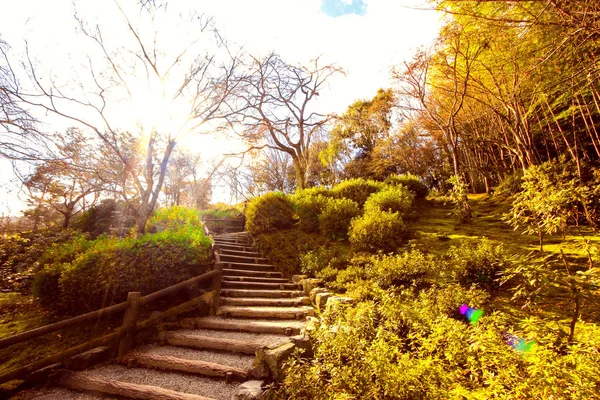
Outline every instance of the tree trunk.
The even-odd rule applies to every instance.
[[[305,172],[300,160],[296,158],[293,158],[293,164],[295,172],[296,187],[296,191],[304,190],[305,186]]]

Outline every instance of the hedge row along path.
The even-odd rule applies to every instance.
[[[19,399],[37,399],[56,400],[112,398],[155,399],[217,399],[230,400],[239,389],[242,382],[253,380],[278,379],[277,365],[272,362],[293,348],[293,342],[301,332],[307,317],[314,312],[307,297],[302,293],[302,286],[286,279],[269,264],[252,244],[246,231],[212,236],[218,246],[223,269],[219,304],[215,316],[189,317],[180,320],[178,325],[186,329],[162,332],[159,344],[146,345],[133,349],[119,363],[103,364],[81,372],[63,371],[56,380],[57,386],[33,389],[18,394]]]

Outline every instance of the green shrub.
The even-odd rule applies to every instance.
[[[321,235],[312,233],[307,233],[297,229],[289,229],[272,232],[265,232],[254,237],[256,244],[259,249],[271,263],[277,267],[285,276],[290,277],[295,274],[301,274],[301,263],[304,255],[312,250],[328,246],[328,240]]]
[[[295,199],[294,208],[295,212],[299,219],[299,228],[306,232],[317,232],[319,229],[319,217],[325,207],[328,203],[328,198],[321,195],[316,195],[314,196],[302,196]]]
[[[398,213],[382,212],[370,212],[352,221],[350,226],[349,237],[350,242],[355,250],[375,252],[379,251],[388,252],[395,252],[404,243],[408,236],[403,220]]]
[[[163,208],[156,210],[149,220],[147,221],[146,230],[150,232],[154,231],[155,232],[165,230],[175,231],[183,228],[192,227],[202,229],[202,223],[200,220],[200,211],[182,206],[174,206],[169,208]]]
[[[369,277],[381,287],[386,289],[392,286],[411,285],[420,286],[426,277],[432,273],[435,269],[435,264],[433,256],[427,256],[416,250],[396,255],[390,255],[378,257],[373,257],[372,263],[369,269]]]
[[[301,263],[301,270],[303,274],[307,274],[314,277],[317,277],[321,270],[328,266],[338,270],[346,268],[349,260],[349,253],[347,245],[337,242],[335,243],[329,243],[325,246],[317,248],[308,252],[302,256]]]
[[[387,187],[378,192],[371,195],[365,203],[364,207],[365,213],[382,211],[389,212],[397,212],[400,216],[404,216],[409,211],[414,199],[414,195],[405,187],[401,185],[395,186]]]
[[[383,183],[371,180],[367,180],[360,178],[356,178],[352,179],[346,180],[331,188],[336,197],[344,199],[349,199],[358,204],[358,206],[362,208],[364,204],[370,195],[379,191],[385,186]]]
[[[395,185],[401,185],[405,186],[408,190],[414,194],[416,198],[424,198],[429,194],[429,189],[417,176],[410,174],[396,175],[392,175],[387,178],[384,183],[394,186]]]
[[[293,205],[289,197],[283,193],[275,192],[271,192],[261,196],[256,197],[249,202],[246,212],[246,230],[254,235],[272,230],[290,228],[294,223],[294,218]]]
[[[294,199],[300,199],[306,197],[322,196],[329,197],[334,197],[335,195],[331,190],[324,187],[319,186],[315,186],[298,191],[293,194]]]
[[[74,220],[71,226],[76,229],[89,234],[90,238],[94,239],[100,235],[109,233],[111,228],[115,227],[115,215],[118,209],[117,202],[113,199],[105,199],[80,215]]]
[[[494,189],[494,195],[503,198],[509,197],[517,194],[522,190],[523,176],[524,175],[520,172],[505,176],[503,181],[500,182]]]
[[[352,219],[359,215],[359,208],[356,202],[349,199],[341,198],[343,199],[328,199],[327,203],[323,209],[319,218],[319,227],[322,234],[335,239],[342,238],[346,238],[348,234],[348,230]]]
[[[476,244],[464,243],[458,247],[454,246],[448,251],[446,265],[451,272],[454,279],[462,285],[466,287],[476,284],[484,288],[489,289],[497,288],[499,284],[498,275],[510,262],[510,257],[501,245],[495,245],[489,240],[484,238]]]
[[[220,203],[211,204],[208,210],[202,210],[198,212],[202,216],[209,216],[216,219],[233,218],[239,217],[243,209],[243,202],[236,205],[229,205],[224,203],[218,202]]]

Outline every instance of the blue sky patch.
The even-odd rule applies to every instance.
[[[333,17],[337,17],[349,14],[365,15],[367,7],[363,0],[322,0],[322,4],[321,9],[326,15]]]

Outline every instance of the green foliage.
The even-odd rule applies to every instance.
[[[348,230],[352,220],[354,218],[360,213],[357,203],[349,199],[344,198],[338,199],[333,199],[328,199],[328,200],[319,217],[319,227],[322,234],[328,237],[335,238],[346,238],[348,234]]]
[[[494,189],[494,195],[502,198],[506,198],[518,194],[522,189],[523,177],[523,173],[514,173],[504,177],[504,180],[499,183]]]
[[[311,250],[302,256],[301,263],[301,270],[303,274],[308,274],[309,276],[318,277],[320,272],[325,268],[328,267],[338,270],[346,268],[349,258],[349,252],[347,246],[338,242],[336,243],[330,243],[326,246]]]
[[[543,237],[546,233],[551,235],[559,231],[564,233],[571,219],[578,220],[578,207],[587,207],[587,200],[590,188],[582,184],[569,167],[570,164],[564,164],[555,161],[528,168],[523,176],[522,191],[514,197],[513,206],[506,218],[509,224],[516,230],[521,228],[525,234],[537,234],[541,250],[543,250]]]
[[[561,332],[554,324],[531,318],[524,321],[517,327],[510,325],[507,320],[486,308],[487,300],[485,293],[474,289],[465,290],[457,286],[451,286],[444,289],[434,288],[422,292],[406,291],[399,293],[381,292],[378,298],[326,313],[322,323],[310,333],[316,345],[314,358],[310,360],[294,357],[290,362],[287,376],[279,394],[280,398],[315,399],[340,399],[363,398],[375,399],[524,398],[538,399],[555,398],[595,398],[600,379],[598,363],[600,356],[594,349],[600,342],[600,330],[592,325],[585,325],[576,343],[557,348],[555,343],[560,342]],[[485,314],[476,325],[468,324],[457,310],[462,303],[485,310]],[[536,342],[529,353],[521,353],[510,347],[505,338],[507,332]]]
[[[91,238],[95,238],[103,234],[107,234],[114,225],[115,214],[118,208],[116,200],[110,199],[105,199],[100,202],[100,204],[94,206],[84,212],[72,223],[72,227],[86,233],[88,233]]]
[[[319,229],[319,217],[329,202],[329,199],[320,194],[316,195],[304,195],[304,194],[298,197],[294,197],[294,210],[299,219],[299,228],[306,232],[317,232]]]
[[[290,228],[294,222],[293,204],[288,196],[282,193],[276,192],[270,192],[262,196],[256,197],[249,202],[246,212],[246,230],[254,235],[273,230]]]
[[[334,197],[334,193],[329,189],[319,186],[307,188],[306,189],[300,190],[294,193],[293,198],[296,200],[308,197],[322,196],[329,197]]]
[[[174,206],[169,208],[162,208],[156,211],[147,222],[146,226],[146,230],[150,232],[155,232],[163,230],[167,230],[174,231],[182,229],[195,228],[202,229],[202,224],[200,220],[200,212],[194,209],[181,206]]]
[[[429,192],[429,188],[422,182],[420,178],[409,173],[408,174],[396,175],[391,175],[383,182],[389,185],[401,185],[406,187],[417,198],[425,198]]]
[[[362,208],[364,204],[370,195],[379,191],[385,186],[383,183],[359,178],[344,180],[334,187],[332,188],[332,192],[339,198],[349,199],[358,204],[358,206]]]
[[[301,273],[301,264],[303,256],[310,251],[319,248],[329,246],[329,242],[323,235],[307,233],[297,229],[291,229],[274,232],[266,232],[254,237],[256,244],[260,250],[271,263],[277,266],[279,270],[286,276],[291,277],[292,275]]]
[[[408,232],[402,219],[398,213],[382,212],[371,212],[352,220],[349,233],[349,240],[355,250],[375,252],[379,251],[388,252],[396,252],[408,237]]]
[[[400,216],[404,216],[410,209],[414,199],[414,195],[405,186],[399,185],[395,186],[387,187],[378,192],[371,195],[365,203],[364,208],[365,213],[377,212],[381,211],[390,212],[397,212]]]
[[[236,205],[230,205],[223,203],[216,203],[211,205],[210,205],[208,210],[203,210],[199,211],[199,215],[204,216],[209,216],[213,218],[221,219],[226,218],[234,218],[238,217],[241,213],[243,208],[243,202]]]
[[[454,206],[453,212],[459,223],[470,223],[472,220],[472,213],[468,198],[468,187],[464,179],[458,176],[454,175],[447,182],[453,186],[449,193],[449,197]]]
[[[446,255],[446,268],[452,275],[455,280],[465,287],[469,287],[474,284],[486,289],[494,289],[498,287],[499,283],[499,275],[503,270],[511,265],[512,258],[504,249],[501,245],[494,245],[490,240],[483,238],[475,244],[469,243],[464,243],[457,247],[452,246]]]

